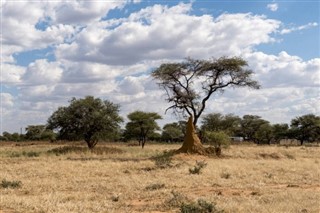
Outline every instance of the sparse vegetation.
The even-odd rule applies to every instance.
[[[20,188],[22,184],[21,181],[9,181],[5,179],[3,179],[0,185],[2,188]]]
[[[215,153],[217,156],[221,156],[222,152],[222,147],[226,147],[225,148],[229,146],[230,142],[229,136],[224,132],[222,131],[218,131],[216,132],[206,132],[205,135],[207,142],[214,147]]]
[[[39,152],[31,151],[24,151],[22,152],[11,152],[9,156],[15,158],[23,156],[28,157],[39,157],[40,155],[40,153]]]
[[[180,207],[185,203],[190,202],[190,200],[184,195],[179,192],[173,190],[172,192],[171,190],[170,198],[165,201],[164,206],[169,209],[174,208]]]
[[[156,167],[163,169],[165,168],[169,168],[173,166],[172,162],[172,158],[174,153],[171,151],[164,151],[163,153],[159,154],[154,157],[151,158],[154,160]]]
[[[202,199],[200,199],[196,202],[188,203],[183,203],[180,208],[180,212],[183,213],[222,213],[225,211],[219,210],[217,209],[214,203],[211,203],[206,201]]]
[[[226,171],[222,172],[220,176],[222,177],[220,178],[229,179],[231,176],[232,175],[228,172],[224,172]]]
[[[201,170],[207,166],[207,163],[204,161],[197,161],[195,166],[193,168],[189,168],[189,173],[192,174],[199,174],[203,171]]]
[[[122,153],[125,151],[116,148],[106,147],[96,147],[95,149],[89,150],[85,147],[75,146],[64,146],[63,147],[59,147],[46,151],[50,154],[54,154],[58,156],[70,153],[74,153],[83,154],[88,152],[93,153],[98,155],[109,154],[118,153]]]
[[[299,146],[287,148],[283,146],[259,146],[250,144],[232,145],[224,151],[224,158],[219,158],[199,155],[177,154],[173,151],[164,151],[178,149],[181,144],[150,144],[143,150],[139,147],[129,147],[123,143],[100,143],[91,151],[79,142],[71,143],[56,143],[42,142],[40,146],[29,143],[19,142],[20,146],[6,142],[0,144],[0,161],[1,175],[0,180],[1,210],[7,213],[6,209],[17,212],[55,212],[59,213],[74,212],[150,212],[158,211],[167,212],[193,211],[192,210],[208,212],[212,208],[218,211],[233,212],[253,212],[262,213],[267,211],[274,212],[299,212],[303,209],[308,212],[320,212],[318,202],[320,198],[318,169],[319,163],[320,147],[311,147]],[[207,165],[200,171],[200,175],[189,175],[189,169],[199,166],[194,162],[202,162]],[[34,152],[41,154],[37,157],[22,156],[23,153]],[[10,153],[21,153],[16,157],[10,157]],[[199,204],[198,198],[207,201]],[[55,152],[46,152],[57,149],[58,157]],[[294,160],[287,156],[294,156]]]
[[[165,184],[156,183],[154,184],[148,185],[146,188],[146,190],[150,190],[151,191],[160,189],[165,187]]]

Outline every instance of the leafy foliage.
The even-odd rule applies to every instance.
[[[207,142],[215,148],[215,152],[217,156],[220,156],[222,151],[221,150],[222,146],[227,147],[228,147],[230,143],[230,139],[228,135],[224,132],[222,131],[212,132],[208,131],[210,132],[206,132],[205,135]]]
[[[164,141],[175,142],[179,142],[183,141],[184,133],[182,128],[183,128],[179,123],[175,122],[173,123],[171,123],[164,125],[162,133],[162,138]]]
[[[223,131],[229,135],[232,136],[236,136],[240,129],[240,124],[241,118],[235,115],[231,114],[223,115],[220,113],[210,113],[203,118],[202,122],[201,131]]]
[[[156,120],[161,119],[162,117],[156,113],[152,112],[135,111],[131,113],[127,116],[130,121],[126,124],[126,128],[124,133],[126,138],[128,139],[133,138],[137,138],[139,142],[139,146],[141,144],[143,149],[146,142],[147,138],[148,137],[153,134],[156,130],[160,130],[160,128],[156,122]]]
[[[12,133],[10,133],[6,131],[5,130],[2,134],[2,136],[0,136],[0,141],[13,141],[18,142],[24,140],[24,138],[25,138],[23,134],[20,134],[16,132],[11,134]]]
[[[56,135],[55,134],[52,130],[48,129],[47,129],[45,125],[29,125],[26,129],[26,139],[29,140],[46,140],[53,141],[56,139]]]
[[[66,107],[61,107],[51,115],[51,116],[48,120],[48,128],[55,129],[59,131],[59,138],[69,140],[77,140],[84,139],[91,150],[97,143],[99,139],[104,139],[111,132],[113,133],[119,131],[119,125],[122,121],[122,119],[119,115],[119,105],[114,104],[108,100],[103,101],[99,98],[95,98],[91,96],[88,96],[83,99],[78,99],[74,98],[70,101],[70,105]]]
[[[241,127],[240,134],[242,136],[247,140],[249,141],[253,141],[257,143],[259,143],[259,141],[255,136],[256,133],[262,125],[270,123],[259,116],[255,115],[244,115],[241,121],[240,122]]]
[[[311,142],[320,140],[320,116],[317,116],[313,114],[308,114],[292,119],[289,134],[289,136],[296,139],[300,141],[301,145],[306,141]]]
[[[271,144],[271,143],[274,139],[274,130],[273,126],[268,123],[265,123],[261,125],[260,126],[256,132],[255,131],[254,137],[255,141],[259,144]]]

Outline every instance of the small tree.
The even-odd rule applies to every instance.
[[[261,126],[262,125],[270,123],[259,116],[253,115],[244,115],[241,121],[240,122],[240,136],[244,137],[245,140],[252,141],[256,143],[259,143],[259,140],[255,137],[257,132]]]
[[[126,124],[126,128],[125,133],[124,133],[127,138],[131,138],[136,137],[138,140],[143,149],[147,139],[147,137],[151,135],[156,130],[160,130],[160,128],[156,122],[156,120],[161,119],[161,116],[156,113],[152,112],[148,112],[136,111],[131,113],[127,116],[130,121]]]
[[[181,128],[178,123],[174,122],[175,123],[171,123],[164,125],[162,133],[162,139],[166,141],[173,142],[183,141],[183,138],[184,134]]]
[[[50,129],[46,129],[48,128],[44,125],[28,125],[28,127],[26,129],[26,139],[29,140],[45,140],[54,141],[56,138],[56,134]]]
[[[272,141],[273,141],[275,137],[274,133],[274,129],[273,126],[268,123],[267,123],[260,125],[260,126],[256,132],[255,132],[254,136],[254,140],[259,144],[268,144],[270,145]]]
[[[215,148],[215,152],[217,156],[220,156],[222,152],[222,146],[227,147],[228,147],[230,143],[230,139],[228,135],[225,132],[221,131],[215,131],[217,132],[211,131],[209,131],[205,133],[205,136],[209,144],[213,146]]]
[[[279,143],[281,139],[285,139],[288,138],[288,132],[289,128],[288,124],[282,123],[284,124],[274,124],[273,127],[274,139],[276,143]]]
[[[294,119],[292,119],[290,128],[289,133],[291,137],[296,139],[299,140],[302,146],[305,141],[313,142],[314,141],[320,140],[320,116],[317,116],[313,114],[309,114],[298,117]]]
[[[66,107],[61,107],[56,111],[52,114],[48,120],[48,128],[53,129],[57,129],[59,133],[58,137],[61,139],[73,140],[77,140],[84,139],[90,149],[94,148],[100,138],[102,138],[109,132],[119,131],[119,125],[122,121],[122,119],[119,115],[119,105],[114,104],[108,101],[107,100],[103,101],[99,98],[95,98],[91,96],[88,96],[83,99],[78,99],[74,98],[70,100],[70,105]]]
[[[9,132],[5,131],[2,133],[2,140],[5,141],[11,141],[12,140],[12,136]]]

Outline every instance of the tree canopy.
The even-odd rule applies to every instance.
[[[185,128],[185,124],[184,126],[180,126],[182,125],[181,121],[180,123],[174,122],[175,123],[170,123],[163,126],[162,137],[162,139],[166,141],[173,142],[183,141],[184,134],[183,127]]]
[[[217,132],[218,131],[222,131],[226,133],[230,136],[236,136],[236,135],[239,131],[241,118],[235,115],[231,114],[223,115],[220,113],[210,113],[203,117],[201,128],[201,131],[213,131]]]
[[[48,129],[47,129],[45,125],[28,125],[28,126],[26,129],[26,135],[25,135],[27,140],[45,140],[54,141],[56,136],[55,134],[52,130]]]
[[[241,121],[240,122],[241,129],[240,132],[240,136],[242,136],[245,140],[252,141],[259,143],[259,140],[256,139],[255,135],[261,126],[261,125],[268,124],[270,123],[259,116],[255,115],[244,115]]]
[[[258,82],[252,79],[253,70],[247,69],[247,62],[241,58],[237,57],[230,58],[222,57],[218,59],[206,60],[199,60],[188,58],[183,62],[179,63],[165,63],[152,72],[153,78],[157,80],[160,87],[166,91],[167,96],[167,100],[171,105],[167,110],[172,109],[177,113],[188,114],[186,115],[194,117],[193,123],[195,127],[198,120],[206,107],[206,103],[213,94],[218,92],[222,92],[229,87],[247,87],[256,89],[260,88]]]
[[[161,119],[162,119],[162,117],[156,113],[152,112],[135,111],[131,113],[127,116],[130,121],[126,124],[125,136],[128,138],[137,138],[140,146],[140,143],[143,149],[146,142],[147,138],[147,137],[153,134],[155,130],[160,130],[160,128],[156,122],[156,120]]]
[[[123,121],[119,114],[119,105],[113,104],[112,102],[105,100],[104,101],[99,98],[95,98],[91,96],[88,96],[83,99],[72,98],[69,106],[65,107],[61,107],[57,110],[49,117],[48,122],[48,128],[58,130],[58,136],[60,139],[75,140],[84,139],[91,150],[97,143],[99,139],[104,138],[106,135],[116,131],[120,128],[119,124]]]
[[[301,145],[306,141],[312,142],[318,140],[320,140],[320,116],[317,116],[313,114],[308,114],[292,119],[291,124],[291,128],[288,135],[300,141]]]

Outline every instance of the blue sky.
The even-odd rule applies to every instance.
[[[135,110],[155,111],[164,116],[161,125],[178,119],[170,114],[163,115],[167,105],[163,93],[150,76],[150,71],[164,62],[179,61],[188,56],[205,59],[224,56],[242,56],[255,72],[255,78],[263,85],[260,91],[240,90],[228,90],[225,94],[213,96],[206,112],[234,113],[240,116],[247,114],[259,115],[273,123],[287,123],[296,116],[309,113],[319,114],[320,55],[319,26],[319,1],[158,1],[57,1],[48,2],[38,1],[13,1],[1,0],[1,119],[0,132],[6,131],[15,132],[29,125],[46,123],[46,119],[60,106],[66,105],[71,98],[92,95],[121,104],[121,113],[123,117]]]

